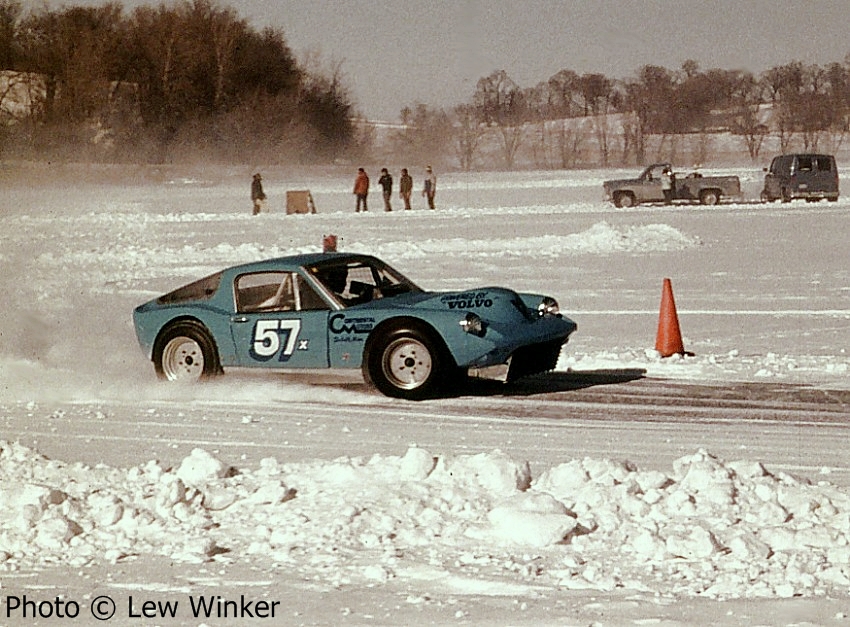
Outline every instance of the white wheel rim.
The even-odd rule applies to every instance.
[[[193,339],[186,337],[176,337],[169,341],[163,350],[162,365],[163,373],[168,380],[196,380],[201,378],[204,370],[204,358],[201,346]]]
[[[409,390],[417,388],[424,384],[428,379],[431,373],[433,365],[431,353],[424,344],[416,340],[408,338],[401,338],[391,343],[384,351],[382,363],[382,368],[385,376],[397,388]]]

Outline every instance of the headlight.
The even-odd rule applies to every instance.
[[[464,318],[459,323],[465,332],[470,333],[479,337],[483,337],[485,333],[485,325],[482,319],[476,313],[468,312]]]
[[[550,297],[544,297],[540,304],[538,306],[537,310],[540,317],[548,315],[557,315],[559,312],[559,308],[558,304],[556,300]]]

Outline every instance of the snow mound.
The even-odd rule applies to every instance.
[[[680,251],[700,245],[700,240],[682,233],[674,227],[664,224],[652,224],[641,226],[613,226],[606,221],[602,221],[581,232],[564,235],[552,235],[508,238],[490,237],[483,239],[456,238],[452,239],[405,241],[394,244],[388,241],[378,254],[394,258],[414,259],[428,258],[437,253],[444,255],[467,254],[471,249],[483,258],[527,256],[543,256],[556,258],[572,254],[598,254],[660,252]],[[357,252],[374,252],[366,247],[359,248],[355,245],[351,250]]]
[[[285,568],[338,585],[385,582],[397,576],[413,577],[435,568],[458,580],[474,573],[523,584],[604,591],[623,588],[668,595],[731,598],[814,596],[846,591],[850,585],[850,493],[825,481],[817,484],[782,473],[774,474],[757,461],[726,462],[702,450],[676,460],[670,472],[642,471],[630,462],[586,458],[555,465],[532,478],[528,462],[517,462],[499,451],[477,455],[437,456],[414,446],[403,455],[283,464],[269,457],[256,470],[232,468],[206,451],[197,448],[173,470],[153,461],[127,470],[52,461],[19,444],[0,442],[0,572],[60,562],[77,566],[123,561],[142,554],[162,555],[178,561],[265,560],[269,568]]]

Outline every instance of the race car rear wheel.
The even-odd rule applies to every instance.
[[[415,327],[393,329],[386,333],[381,333],[372,340],[366,350],[363,365],[364,378],[386,396],[416,400],[431,398],[443,390],[448,373],[453,369],[452,360],[440,343],[428,333]]]
[[[154,346],[153,359],[155,370],[159,378],[171,381],[182,380],[190,381],[203,380],[222,373],[215,344],[206,328],[198,322],[187,320],[172,324],[161,332]]]

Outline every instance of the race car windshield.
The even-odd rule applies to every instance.
[[[375,260],[369,263],[359,260],[329,265],[315,266],[308,270],[326,289],[339,304],[344,307],[366,303],[378,299],[401,294],[422,292],[421,288],[392,268]]]

